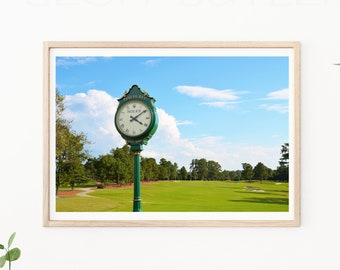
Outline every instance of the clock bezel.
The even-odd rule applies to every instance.
[[[145,137],[144,135],[148,133],[150,128],[153,124],[154,120],[154,114],[152,109],[147,102],[145,102],[139,99],[132,99],[134,100],[129,100],[123,103],[118,106],[117,111],[115,117],[115,122],[116,128],[121,135],[123,136],[123,135],[128,138],[139,139]],[[151,118],[148,126],[143,132],[135,136],[131,134],[131,135],[126,133],[120,128],[119,123],[118,117],[120,112],[123,108],[125,106],[131,103],[141,103],[149,110],[150,114],[150,118]]]

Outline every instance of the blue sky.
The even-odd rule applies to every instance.
[[[132,85],[136,84],[156,99],[156,105],[159,117],[159,126],[154,136],[144,148],[142,156],[153,157],[158,161],[163,157],[188,168],[192,158],[204,158],[219,162],[223,169],[230,170],[241,169],[241,162],[247,162],[254,166],[259,162],[263,162],[267,167],[276,168],[280,155],[281,144],[289,141],[288,123],[289,113],[288,103],[289,89],[289,56],[118,56],[113,57],[109,56],[58,56],[55,63],[56,69],[56,86],[61,94],[66,96],[65,104],[67,108],[64,116],[72,120],[73,129],[84,132],[92,143],[89,147],[90,152],[95,156],[108,153],[112,148],[121,147],[124,143],[114,126],[113,118],[118,104],[117,101]]]

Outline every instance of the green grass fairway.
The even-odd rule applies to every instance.
[[[283,212],[288,211],[288,183],[280,183],[266,182],[262,183],[254,182],[250,183],[242,181],[238,182],[206,181],[159,181],[143,184],[141,186],[142,208],[142,212]],[[127,187],[104,189],[96,189],[92,192],[88,193],[88,197],[80,196],[76,195],[57,198],[56,207],[57,212],[132,212],[133,186]]]

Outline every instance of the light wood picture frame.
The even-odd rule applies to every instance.
[[[43,225],[49,227],[231,227],[235,226],[254,227],[293,227],[300,226],[300,41],[224,42],[122,42],[44,41],[43,123]],[[231,150],[225,155],[240,166],[238,149],[242,148],[244,156],[239,157],[245,164],[252,163],[255,170],[256,158],[263,157],[266,161],[274,151],[277,157],[269,171],[274,172],[284,154],[280,148],[285,142],[289,143],[289,171],[288,184],[272,180],[276,187],[287,186],[285,197],[278,202],[274,197],[275,189],[257,188],[262,184],[249,179],[250,183],[244,183],[243,189],[236,192],[253,194],[252,199],[247,201],[256,207],[248,210],[234,211],[207,210],[199,211],[162,211],[128,212],[74,211],[58,211],[56,205],[56,89],[67,89],[61,95],[80,98],[90,95],[86,90],[99,89],[104,92],[109,85],[117,91],[110,98],[117,101],[132,84],[137,84],[157,100],[155,106],[172,120],[179,133],[179,125],[192,125],[182,133],[190,135],[190,128],[197,133],[198,120],[190,120],[190,110],[181,110],[186,117],[174,120],[175,111],[181,109],[178,96],[189,98],[194,102],[199,110],[205,112],[215,112],[217,116],[237,113],[243,120],[259,111],[258,117],[271,112],[270,118],[278,133],[264,124],[265,120],[258,118],[256,125],[249,120],[253,125],[251,129],[240,124],[235,116],[235,123],[225,122],[219,118],[220,126],[215,128],[228,129],[229,134],[233,132],[238,141],[233,145],[232,135],[227,139],[214,133],[208,123],[215,121],[207,116],[204,123],[207,134],[197,138],[187,135],[182,139],[196,149],[197,155],[189,154],[187,158],[191,160],[203,158],[209,160],[210,156],[204,156],[210,146],[210,154],[214,157],[215,140],[219,140]],[[156,71],[164,62],[175,59],[195,60],[190,72],[185,64],[175,65],[172,73],[165,69]],[[257,199],[262,195],[268,205],[283,204],[286,210],[263,211],[256,206],[262,204]],[[160,158],[152,139],[144,149],[150,157]],[[176,76],[182,67],[184,72],[196,75],[197,83],[187,77],[180,80]],[[118,59],[122,70],[111,71],[108,63],[113,58]],[[165,103],[166,96],[174,100],[173,111],[158,107]],[[135,67],[137,62],[153,72],[139,74]],[[175,153],[165,146],[161,154],[171,160]],[[171,77],[166,87],[167,96],[159,93],[164,81]],[[210,79],[202,80],[202,74],[195,70],[198,65],[202,73],[205,68]],[[111,149],[122,146],[116,143],[118,139],[105,144]],[[92,73],[88,70],[72,69],[84,65],[93,66]],[[230,69],[224,71],[224,60],[232,60]],[[213,59],[216,70],[210,72],[209,59]],[[242,134],[252,130],[253,134],[242,141]],[[269,141],[277,142],[281,139],[283,143],[278,143],[275,152]],[[110,77],[91,76],[96,73],[110,73]],[[156,132],[162,132],[162,117],[159,117],[159,126]],[[66,81],[59,81],[61,67]],[[262,135],[257,129],[267,130],[269,135]],[[284,74],[281,83],[275,72]],[[162,138],[164,144],[174,134]],[[265,80],[274,82],[266,89]],[[79,75],[86,77],[86,81],[79,82]],[[93,129],[97,128],[94,122],[87,122]],[[99,57],[105,65],[100,68],[98,61]],[[255,147],[244,145],[251,140]],[[227,167],[224,162],[221,170],[231,170]],[[236,184],[242,182],[229,180],[222,183],[232,182]],[[241,174],[242,168],[232,170]],[[272,88],[275,80],[279,88]],[[205,151],[199,147],[204,141]],[[71,118],[70,124],[76,123],[75,118]],[[224,85],[218,86],[217,81],[222,81]],[[257,77],[263,67],[262,77]],[[285,119],[282,126],[278,119]],[[279,64],[271,67],[277,59]],[[257,91],[264,91],[257,95],[253,95]],[[88,107],[83,110],[89,112]],[[86,135],[86,131],[79,130]],[[256,137],[261,138],[255,142]],[[112,129],[114,124],[112,117]],[[219,99],[222,94],[224,98]]]

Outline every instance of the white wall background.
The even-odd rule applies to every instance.
[[[12,231],[18,232],[15,242],[22,250],[22,258],[13,264],[14,270],[107,269],[231,269],[235,270],[256,269],[339,269],[340,181],[338,174],[340,145],[339,107],[340,89],[340,66],[332,65],[340,60],[340,0],[334,0],[138,0],[1,0],[0,5],[0,63],[1,79],[0,102],[0,244],[5,242]],[[42,228],[42,86],[43,60],[42,43],[49,40],[90,41],[254,41],[301,41],[301,169],[301,227],[294,228]]]

